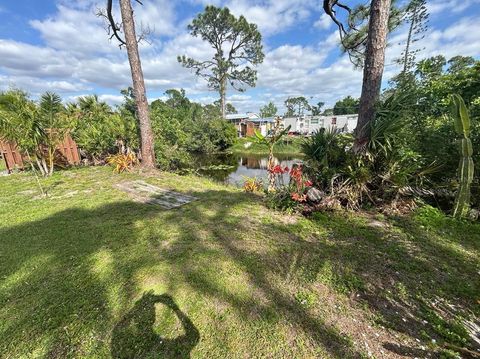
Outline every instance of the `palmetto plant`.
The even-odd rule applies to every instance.
[[[451,116],[454,118],[455,130],[461,137],[460,142],[460,151],[461,157],[458,170],[459,186],[457,193],[453,210],[453,215],[458,218],[463,217],[467,215],[470,207],[471,185],[473,181],[474,171],[474,163],[472,158],[473,152],[472,143],[469,137],[470,135],[470,117],[462,97],[457,94],[451,95]]]
[[[342,134],[336,129],[331,127],[327,129],[321,129],[308,138],[304,139],[301,145],[302,152],[305,156],[305,168],[310,177],[315,178],[317,183],[325,187],[329,185],[333,177],[338,174],[345,165],[347,157],[346,148],[352,143],[353,139],[351,135],[346,135]]]
[[[68,110],[76,119],[76,123],[72,135],[77,143],[88,157],[95,163],[100,162],[110,154],[121,153],[126,154],[138,147],[138,131],[136,119],[126,111],[113,111],[108,104],[100,100],[95,96],[86,96],[79,98],[77,103],[69,104]]]

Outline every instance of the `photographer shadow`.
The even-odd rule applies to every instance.
[[[146,292],[135,304],[133,308],[117,323],[112,333],[111,346],[110,345],[112,358],[190,358],[190,353],[199,341],[200,337],[199,332],[192,322],[180,309],[171,297],[165,294],[161,295],[156,295],[151,292]],[[173,339],[164,338],[154,332],[153,327],[156,319],[155,306],[158,303],[164,304],[173,311],[180,322],[184,331],[183,335]]]

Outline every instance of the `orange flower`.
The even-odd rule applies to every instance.
[[[305,202],[307,200],[307,196],[305,194],[301,194],[294,192],[292,192],[291,195],[292,200],[293,200],[297,202]]]

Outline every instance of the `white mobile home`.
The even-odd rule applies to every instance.
[[[357,123],[358,115],[352,113],[351,115],[313,116],[285,117],[282,119],[284,128],[291,126],[290,131],[304,135],[308,135],[322,128],[336,128],[344,132],[353,132]]]

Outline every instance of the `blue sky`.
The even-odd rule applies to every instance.
[[[149,26],[152,31],[149,42],[140,46],[149,100],[160,98],[168,88],[185,88],[188,96],[202,103],[211,103],[219,96],[207,88],[205,82],[177,63],[175,56],[185,54],[198,58],[208,58],[212,54],[208,45],[188,34],[186,27],[193,17],[207,5],[228,6],[235,15],[244,15],[249,21],[257,24],[263,35],[265,62],[259,66],[257,87],[241,93],[230,90],[226,98],[242,111],[254,111],[271,100],[282,110],[284,100],[290,96],[305,95],[314,103],[322,101],[330,105],[346,95],[359,96],[361,85],[361,71],[355,69],[338,49],[338,36],[335,26],[323,13],[320,0],[231,0],[227,1],[177,0],[144,0],[144,6],[135,6],[137,26]],[[57,91],[69,102],[80,96],[94,93],[113,105],[121,100],[120,90],[130,85],[131,79],[125,50],[120,50],[114,41],[109,41],[101,19],[95,16],[97,9],[105,6],[105,1],[85,0],[72,1],[62,0],[2,0],[0,4],[0,89],[19,87],[35,96],[44,91]],[[430,13],[430,26],[425,38],[415,45],[422,49],[419,58],[443,53],[447,58],[459,55],[480,56],[480,0],[429,0],[428,5]],[[406,35],[406,28],[400,28],[390,35],[384,78],[385,83],[399,70],[393,61],[401,53]],[[345,0],[351,6],[359,2]]]

